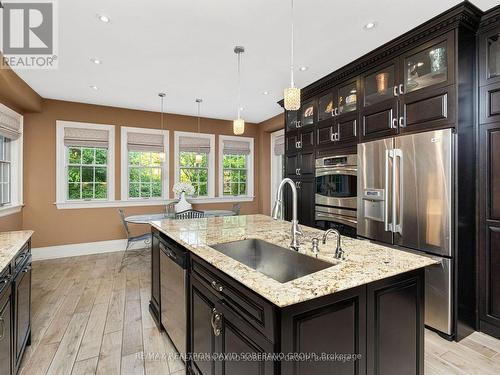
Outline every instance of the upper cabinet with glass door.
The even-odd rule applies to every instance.
[[[331,125],[335,113],[336,105],[336,96],[335,99],[333,93],[334,92],[330,91],[326,93],[319,96],[318,101],[318,111],[317,109],[318,117],[318,125],[320,126],[324,124],[327,125]]]
[[[316,99],[312,99],[307,101],[303,102],[300,112],[300,120],[299,127],[305,127],[310,126],[315,124],[316,118],[315,119],[316,113]]]
[[[286,124],[287,130],[294,130],[298,128],[298,111],[285,111]]]
[[[338,92],[338,115],[340,115],[355,111],[357,110],[358,100],[357,80],[355,80],[339,87]]]
[[[405,68],[405,88],[404,92],[407,93],[418,90],[447,81],[448,73],[448,65],[447,58],[448,52],[446,42],[442,42],[438,44],[425,49],[411,56],[406,57],[404,62]]]

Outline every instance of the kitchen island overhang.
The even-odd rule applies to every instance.
[[[261,239],[285,248],[289,242],[289,223],[272,219],[262,214],[236,217],[152,222],[153,234],[169,246],[181,249],[189,254],[186,312],[186,346],[188,355],[207,351],[213,355],[243,352],[253,355],[256,361],[237,360],[233,361],[224,360],[207,363],[188,358],[187,365],[195,374],[218,373],[231,370],[245,373],[275,373],[320,374],[338,370],[348,373],[371,373],[377,369],[381,373],[423,373],[424,291],[424,267],[436,263],[432,259],[396,250],[361,240],[343,239],[342,246],[346,251],[346,259],[340,262],[334,259],[335,247],[333,243],[320,246],[319,258],[332,263],[331,267],[285,283],[281,283],[213,249],[210,245],[253,238]],[[302,253],[310,255],[311,238],[319,237],[322,232],[312,228],[303,227]],[[152,311],[161,327],[161,319],[153,307]],[[152,259],[152,265],[160,264]]]

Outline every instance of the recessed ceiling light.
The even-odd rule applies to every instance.
[[[103,64],[102,63],[102,61],[98,59],[94,58],[91,58],[90,61],[97,65]]]
[[[366,30],[369,30],[375,28],[377,24],[375,21],[372,21],[365,24],[363,28]]]
[[[94,85],[91,85],[90,88],[95,91],[99,90],[98,89],[98,87]]]
[[[268,91],[264,91],[263,94],[263,95],[267,95],[270,93]]]
[[[308,67],[307,66],[303,66],[299,68],[300,71],[304,71],[308,70]]]
[[[109,23],[110,21],[109,17],[108,17],[104,15],[100,15],[98,14],[97,16],[100,21],[104,23]]]

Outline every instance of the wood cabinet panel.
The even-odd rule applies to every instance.
[[[367,375],[379,374],[390,375],[410,374],[424,375],[423,361],[424,353],[424,316],[423,312],[424,296],[424,270],[420,269],[412,273],[415,277],[409,278],[410,272],[403,277],[396,277],[369,284],[367,290]]]
[[[195,279],[191,279],[190,284],[190,334],[189,338],[191,351],[194,353],[205,353],[212,354],[216,353],[216,337],[214,334],[211,322],[212,322],[213,310],[216,305],[216,300],[206,288]],[[216,367],[213,359],[197,361],[195,357],[190,363],[192,371],[198,375],[216,375]]]
[[[484,124],[497,122],[500,121],[500,82],[486,86],[480,88],[480,122]]]
[[[15,363],[15,368],[18,369],[20,364],[25,347],[28,343],[30,338],[31,330],[30,312],[31,308],[31,261],[25,263],[14,280],[14,309],[15,313],[14,318],[15,347],[14,345]]]
[[[11,325],[12,317],[11,294],[11,290],[10,279],[8,285],[0,294],[0,374],[11,374],[12,368],[12,351],[13,333]]]
[[[357,123],[357,113],[350,117],[346,116],[339,119],[337,126],[338,142],[339,146],[346,147],[352,144],[356,144],[358,139],[357,134],[358,134]]]
[[[151,252],[151,290],[150,309],[155,320],[158,325],[160,325],[160,262],[160,240],[158,232],[154,229],[152,237]]]
[[[435,128],[454,126],[455,122],[456,94],[455,96],[454,86],[449,87],[424,90],[409,94],[403,95],[401,101],[403,120],[399,122],[401,133],[405,133],[415,131],[429,130]]]
[[[333,125],[329,125],[327,126],[318,128],[317,131],[317,145],[319,146],[323,146],[332,144],[334,141],[332,136],[333,132]]]
[[[487,287],[487,315],[494,319],[500,319],[500,227],[490,227],[487,229],[486,256],[486,268],[488,284]]]
[[[299,176],[307,177],[311,177],[314,175],[315,171],[315,155],[313,151],[309,151],[311,152],[303,152],[299,154],[299,162],[298,166],[299,170]]]
[[[299,223],[307,226],[314,227],[315,225],[315,220],[314,211],[315,207],[314,203],[315,191],[315,180],[301,180],[297,181],[298,195],[298,209]]]
[[[500,221],[500,127],[493,131],[489,132],[488,153],[487,153],[489,168],[489,179],[488,196],[490,199],[489,204],[490,210],[488,219]]]
[[[297,176],[297,172],[299,164],[299,155],[297,154],[287,154],[285,157],[285,173],[287,177]]]

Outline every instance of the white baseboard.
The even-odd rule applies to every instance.
[[[127,239],[120,239],[118,240],[113,240],[83,243],[63,245],[36,248],[32,248],[32,257],[33,261],[78,256],[104,253],[121,251],[125,250]],[[128,249],[137,249],[149,246],[148,244],[136,242]]]

